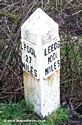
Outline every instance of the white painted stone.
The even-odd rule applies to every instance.
[[[38,8],[25,22],[21,27],[21,34],[22,52],[22,61],[24,64],[24,69],[23,67],[24,72],[23,77],[24,75],[24,86],[25,96],[26,102],[31,102],[34,106],[34,110],[40,115],[44,117],[46,116],[53,111],[56,111],[57,109],[60,105],[60,44],[59,31],[58,24],[51,19],[47,14],[40,9]]]

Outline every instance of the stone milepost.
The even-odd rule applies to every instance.
[[[39,8],[24,22],[24,23],[21,27],[21,40],[22,54],[23,70],[24,87],[25,99],[27,103],[32,103],[34,107],[34,111],[43,117],[48,116],[51,112],[55,111],[59,108],[60,104],[60,44],[59,31],[58,24],[51,19],[46,13]]]

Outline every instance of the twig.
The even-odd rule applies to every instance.
[[[22,22],[21,25],[25,22],[28,16],[28,15],[37,3],[38,1],[38,0],[35,2],[34,3],[30,9],[29,10]]]
[[[5,31],[7,30],[4,30],[2,26],[0,26],[1,29],[7,36],[11,41],[13,44],[13,41],[9,34]]]
[[[75,110],[82,105],[82,103],[81,103],[75,107],[74,110]]]
[[[13,7],[18,4],[20,3],[18,2],[14,2],[16,3],[13,3],[1,9],[1,11],[6,9],[9,8]]]
[[[69,4],[74,1],[72,0],[71,0],[67,2],[66,5],[65,4],[61,12],[63,12],[68,5]]]
[[[42,8],[43,10],[44,1],[45,0],[41,0]]]
[[[20,90],[25,88],[23,87],[21,87],[17,89],[14,91],[16,92]]]
[[[79,14],[81,11],[82,13],[82,10],[81,10],[77,11],[77,12],[72,14],[72,16]]]

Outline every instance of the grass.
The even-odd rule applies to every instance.
[[[19,101],[18,103],[14,103],[14,105],[11,101],[8,105],[7,103],[3,104],[0,105],[0,118],[3,119],[19,119],[23,118],[24,119],[29,118],[31,113],[32,113],[33,109],[33,106],[30,104],[26,105],[25,100],[21,100],[23,101]],[[26,115],[29,114],[28,116]]]
[[[17,14],[9,12],[3,11],[1,11],[0,14],[0,16],[7,16],[11,22],[12,21],[14,24],[16,22],[19,17]]]
[[[33,106],[30,104],[26,105],[25,100],[23,100],[17,103],[12,103],[10,102],[9,104],[5,103],[6,104],[0,104],[0,125],[15,125],[18,123],[11,123],[7,122],[7,120],[16,120],[14,119],[19,120],[25,120],[29,119],[31,120],[35,120],[38,122],[33,122],[21,123],[21,125],[58,125],[62,124],[61,125],[67,121],[68,119],[68,114],[67,110],[63,108],[60,108],[56,111],[58,112],[54,112],[46,118],[45,119],[45,123],[44,120],[40,118],[37,114],[33,112]],[[6,120],[6,124],[4,121],[4,120]],[[41,122],[38,121],[41,120]]]
[[[48,117],[48,121],[54,125],[54,124],[57,125],[62,125],[66,122],[68,121],[69,116],[68,115],[68,111],[64,108],[60,107],[62,108],[60,108],[55,112],[54,112]]]

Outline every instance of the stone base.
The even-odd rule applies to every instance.
[[[60,106],[60,70],[57,71],[52,75],[46,79],[40,79],[38,80],[34,78],[29,74],[25,72],[23,73],[24,81],[24,89],[26,102],[28,103],[28,100],[32,105],[33,103],[34,109],[34,111],[39,115],[43,117],[48,116],[48,114],[52,113],[52,112],[57,110]]]

